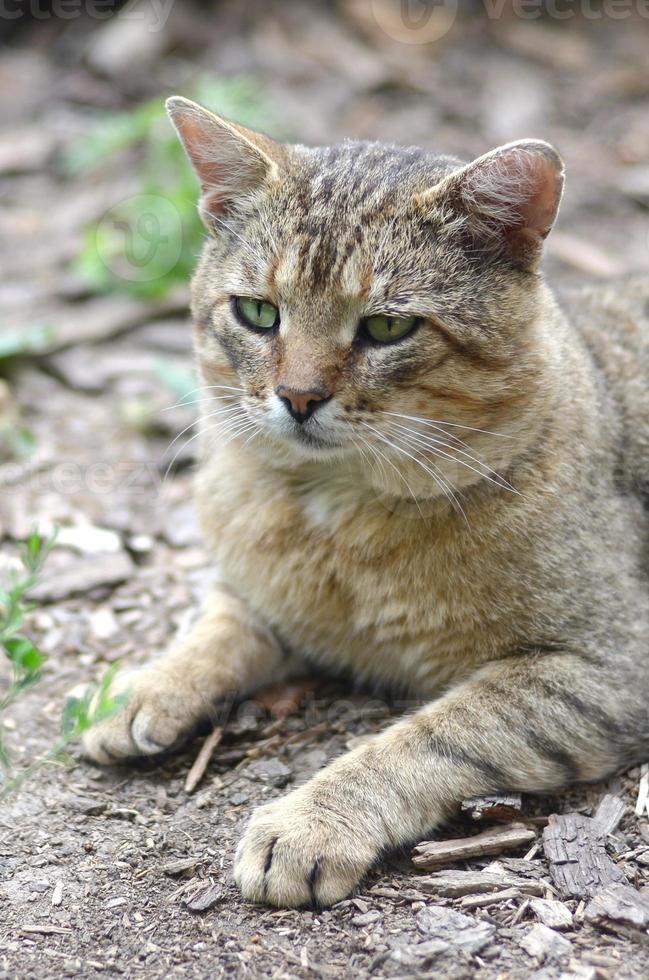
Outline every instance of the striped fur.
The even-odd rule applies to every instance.
[[[236,154],[219,155],[219,132],[236,141],[237,128],[176,99],[170,111],[201,178],[211,232],[192,285],[197,354],[202,380],[204,397],[226,393],[231,400],[205,401],[197,503],[202,525],[226,583],[211,599],[193,634],[159,662],[119,683],[136,691],[124,711],[87,734],[86,751],[98,761],[157,751],[176,742],[215,701],[298,671],[301,656],[331,670],[347,669],[362,681],[408,692],[431,702],[317,774],[309,783],[255,812],[237,853],[234,872],[245,896],[278,905],[327,904],[346,896],[384,849],[415,841],[449,815],[463,797],[499,790],[547,791],[603,776],[646,756],[649,746],[647,649],[649,645],[649,289],[643,282],[600,288],[573,298],[569,317],[561,310],[537,270],[541,247],[558,207],[562,183],[561,161],[548,145],[530,140],[501,149],[469,165],[418,150],[355,142],[327,148],[279,147],[246,131]],[[382,312],[421,317],[420,326],[404,340],[381,349],[359,339],[359,319]],[[230,297],[241,294],[262,297],[281,308],[280,330],[264,336],[236,322]],[[287,415],[274,391],[281,383],[305,391],[324,389],[333,397],[301,428]],[[207,171],[200,155],[201,139],[212,148]],[[244,182],[233,181],[232,158]]]

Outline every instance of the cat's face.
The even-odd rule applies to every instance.
[[[532,342],[542,286],[535,272],[540,246],[558,206],[561,171],[557,156],[544,144],[521,144],[505,162],[492,156],[465,169],[457,160],[376,144],[350,143],[330,148],[281,147],[178,102],[172,114],[203,182],[203,209],[210,233],[192,288],[198,358],[205,386],[205,431],[221,438],[251,439],[280,453],[283,462],[365,455],[378,466],[415,465],[436,491],[452,463],[455,487],[489,472],[473,455],[478,430],[515,432],[538,371]]]

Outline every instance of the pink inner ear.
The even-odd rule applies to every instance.
[[[550,161],[546,159],[541,159],[537,176],[537,190],[530,200],[528,210],[528,226],[537,231],[542,238],[546,237],[550,230],[555,219],[560,199],[562,187],[562,179]]]
[[[474,233],[496,250],[510,252],[514,258],[530,260],[552,227],[559,205],[563,184],[563,169],[559,156],[545,144],[524,143],[499,150],[475,162],[462,174],[460,191],[463,207],[468,214]]]
[[[497,181],[501,184],[500,192],[509,196],[513,208],[511,216],[511,231],[526,230],[543,238],[547,236],[556,215],[561,191],[561,176],[552,160],[542,153],[537,151],[531,152],[524,148],[516,148],[502,154]]]
[[[190,111],[177,117],[177,124],[180,131],[188,154],[194,166],[204,193],[203,205],[207,210],[217,212],[223,209],[224,201],[224,195],[219,192],[219,188],[224,182],[224,167],[218,160],[210,159],[209,142],[204,122],[194,117]]]

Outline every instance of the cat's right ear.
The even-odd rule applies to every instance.
[[[236,204],[237,200],[264,184],[278,179],[285,160],[285,151],[282,145],[265,136],[223,119],[197,104],[182,97],[174,96],[166,101],[167,111],[199,179],[202,191],[199,208],[204,223],[210,228]]]
[[[462,229],[469,234],[474,253],[503,258],[521,268],[535,270],[541,255],[543,242],[552,227],[560,205],[564,181],[564,165],[558,153],[550,144],[540,140],[521,140],[497,148],[447,176],[436,185],[416,196],[416,200],[426,210],[433,208],[444,217],[460,219]]]

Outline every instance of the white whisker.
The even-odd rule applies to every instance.
[[[203,396],[190,401],[177,402],[176,404],[161,409],[161,412],[167,412],[180,407],[190,406],[200,404],[204,402],[214,402],[226,400],[235,400],[241,397],[237,394],[232,394],[228,395],[219,395]]]
[[[378,435],[381,440],[413,461],[432,477],[440,488],[451,504],[459,510],[468,526],[469,523],[466,514],[459,501],[454,490],[447,482],[439,471],[436,472],[416,457],[407,451],[401,446],[391,440],[377,429],[365,422],[362,422],[363,425],[369,428]],[[433,467],[436,465],[431,463]]]
[[[410,446],[423,448],[428,452],[457,463],[465,467],[500,488],[515,493],[519,493],[510,483],[487,464],[465,451],[434,437],[426,436],[416,432],[410,428],[397,423],[390,423],[392,429],[397,428],[405,433],[401,438],[409,442]],[[484,469],[480,470],[457,456],[465,456]],[[452,450],[453,454],[445,452],[444,448]]]
[[[439,420],[434,420],[398,413],[381,411],[381,414],[421,423],[421,424],[436,427],[443,426],[449,426],[479,433],[491,435],[502,438],[513,438],[507,434],[470,426]]]

